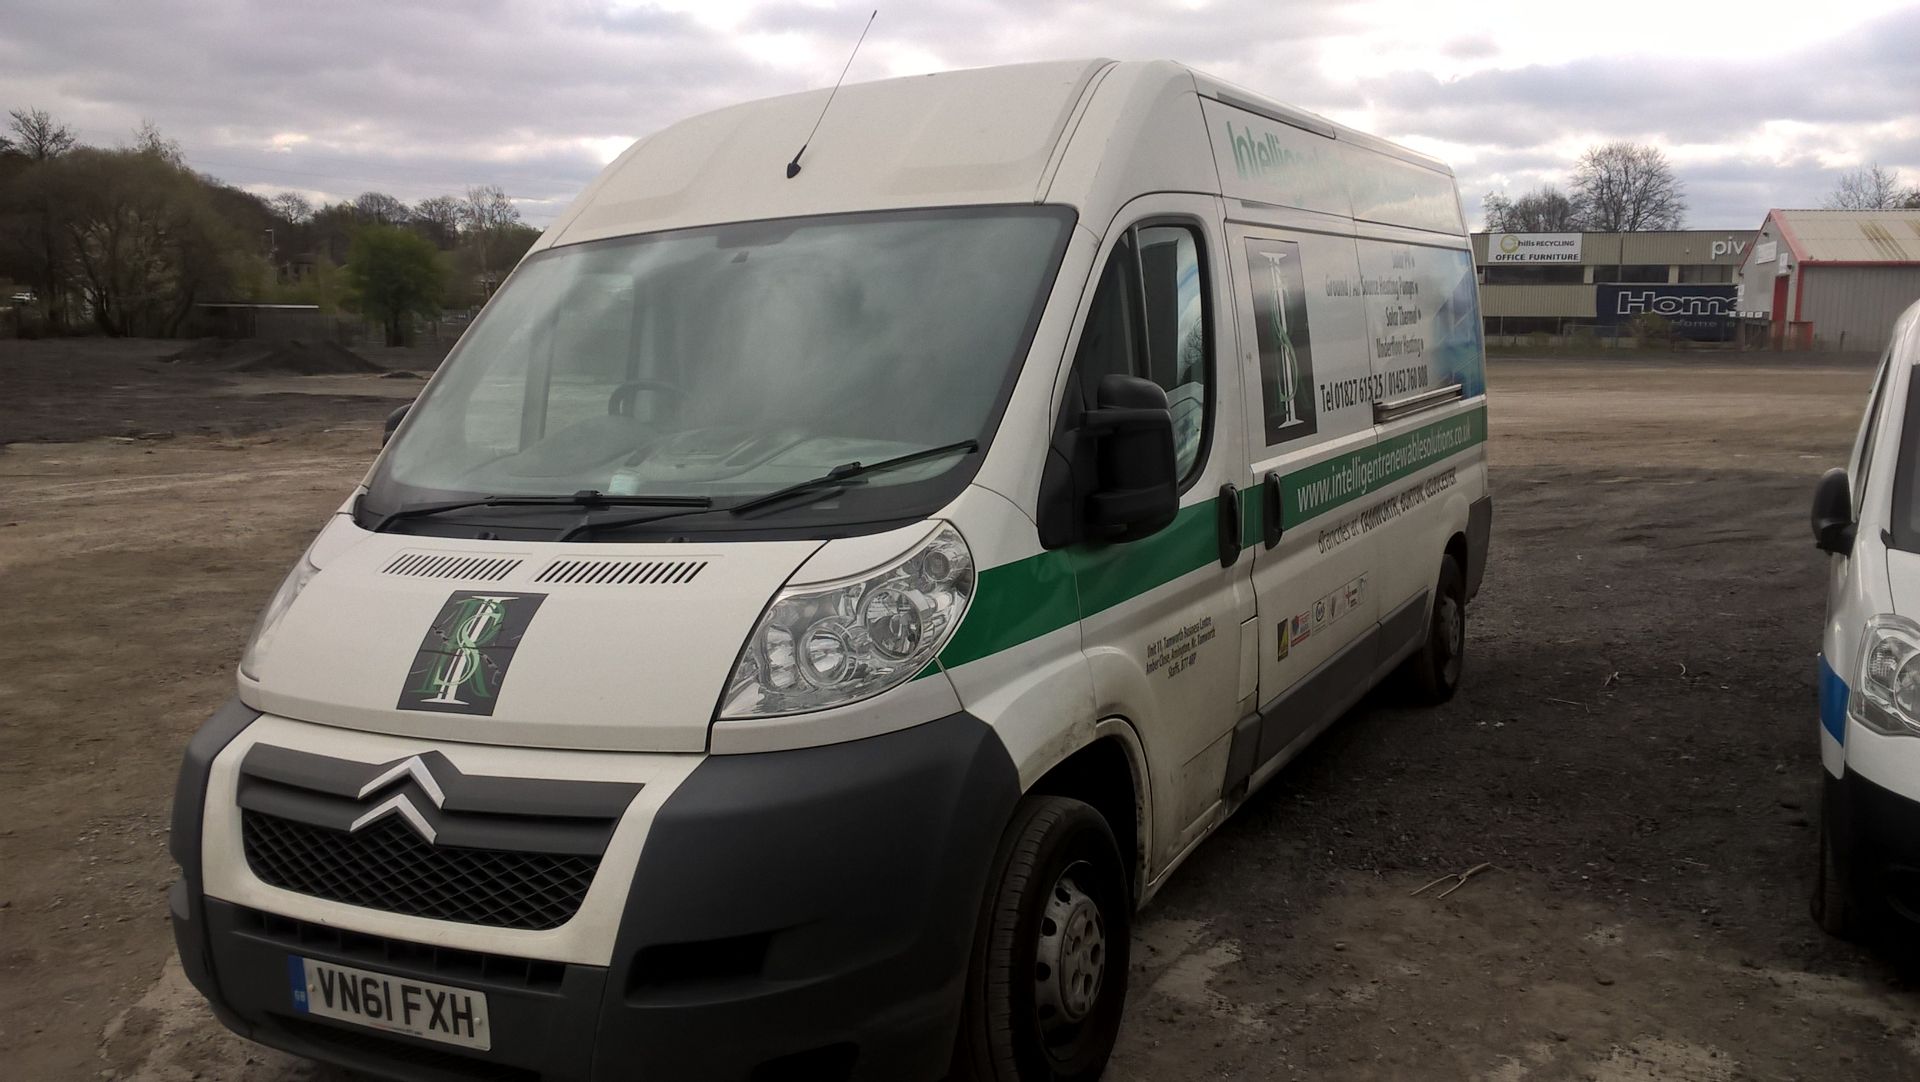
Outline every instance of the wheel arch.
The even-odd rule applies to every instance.
[[[1133,727],[1123,719],[1109,718],[1094,725],[1091,738],[1052,764],[1027,788],[1027,793],[1070,797],[1088,803],[1107,820],[1121,852],[1131,863],[1130,887],[1135,904],[1142,899],[1149,876],[1148,845],[1151,834],[1151,789],[1143,748]]]

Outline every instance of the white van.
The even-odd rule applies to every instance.
[[[238,695],[190,743],[176,800],[174,920],[186,972],[229,1026],[257,1041],[373,1072],[416,1079],[923,1079],[1092,1080],[1105,1067],[1127,990],[1130,918],[1207,835],[1323,728],[1391,672],[1432,703],[1452,694],[1489,537],[1483,349],[1472,260],[1452,177],[1439,163],[1170,64],[1094,60],[953,73],[844,87],[792,171],[825,92],[751,103],[688,120],[635,144],[556,221],[466,335],[268,606],[239,666]]]
[[[1920,302],[1896,322],[1847,466],[1828,470],[1816,487],[1811,518],[1816,545],[1830,555],[1827,617],[1819,660],[1819,742],[1824,770],[1813,916],[1833,935],[1872,939],[1920,925],[1920,403],[1920,378]]]

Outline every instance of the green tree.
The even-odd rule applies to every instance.
[[[404,345],[411,316],[430,316],[438,312],[447,286],[447,271],[432,243],[410,230],[386,225],[367,225],[357,232],[350,247],[346,273],[364,315],[382,322],[388,346]]]
[[[50,196],[51,219],[64,249],[61,270],[80,294],[99,331],[111,335],[174,335],[195,303],[227,294],[242,276],[242,263],[255,256],[247,241],[217,210],[209,185],[191,171],[157,154],[140,150],[111,150],[83,147],[38,164],[32,176]]]

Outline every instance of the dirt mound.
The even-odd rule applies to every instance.
[[[236,366],[235,370],[247,372],[301,374],[372,373],[384,371],[381,367],[340,345],[329,342],[308,342],[300,340],[290,340],[262,356],[245,361]]]
[[[277,343],[248,340],[209,339],[196,342],[168,358],[171,362],[193,364],[221,371],[253,373],[305,375],[382,372],[382,367],[338,344],[295,339]]]
[[[217,369],[228,367],[264,353],[271,347],[269,343],[251,340],[210,338],[197,340],[162,359],[169,363],[183,363]]]

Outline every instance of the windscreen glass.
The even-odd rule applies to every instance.
[[[527,261],[488,307],[405,422],[373,478],[364,506],[377,515],[417,503],[480,496],[560,496],[591,491],[617,496],[696,496],[713,500],[712,519],[731,506],[853,463],[870,463],[991,435],[1063,250],[1072,215],[1056,207],[995,208],[847,215],[748,223],[588,243],[551,250]],[[868,476],[825,499],[797,504],[785,513],[805,519],[875,516],[956,493],[979,457],[957,451]],[[538,519],[537,511],[497,507],[466,510],[448,517],[464,522]]]

